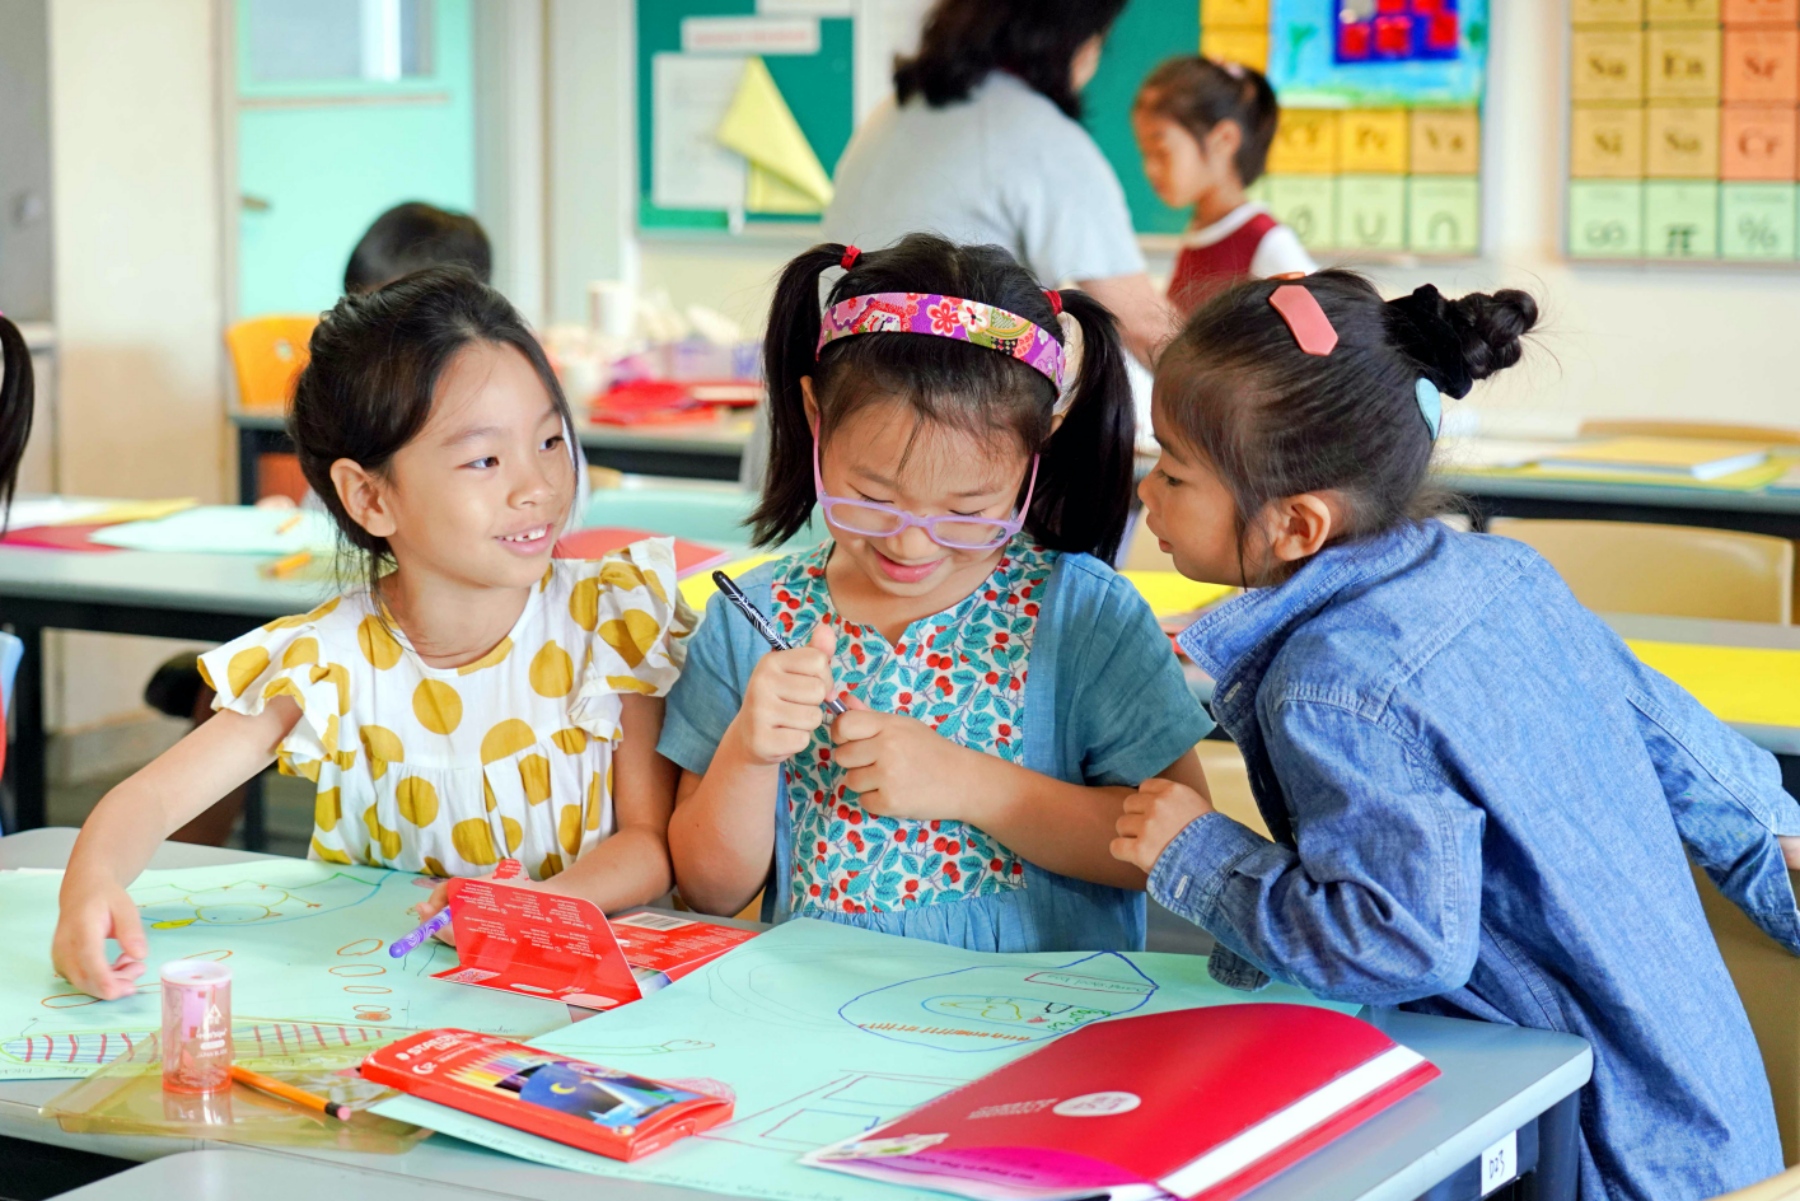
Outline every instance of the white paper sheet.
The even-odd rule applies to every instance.
[[[702,56],[668,53],[653,56],[653,202],[661,208],[741,211],[744,206],[747,168],[744,158],[718,144],[714,135],[734,98],[747,61],[743,56]]]

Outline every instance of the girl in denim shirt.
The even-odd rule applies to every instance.
[[[1081,292],[1044,292],[1005,251],[914,234],[883,252],[820,245],[789,264],[778,287],[766,342],[772,456],[754,533],[762,544],[779,544],[803,529],[817,505],[833,538],[744,574],[740,586],[796,649],[773,653],[722,595],[710,603],[669,706],[659,750],[683,769],[671,840],[677,882],[687,902],[710,913],[736,913],[761,890],[770,919],[806,916],[987,951],[1142,948],[1144,873],[1107,854],[1115,823],[1133,787],[1157,772],[1204,790],[1194,744],[1210,729],[1150,611],[1131,585],[1104,565],[1121,540],[1131,490],[1133,415],[1118,337],[1108,312]],[[839,692],[850,711],[832,719],[820,706]],[[840,270],[820,312],[820,276]]]
[[[1217,680],[1215,715],[1243,751],[1270,840],[1213,810],[1206,797],[1173,781],[1149,781],[1126,805],[1113,853],[1150,873],[1151,895],[1215,935],[1214,976],[1248,989],[1278,978],[1332,999],[1573,1032],[1594,1047],[1594,1078],[1581,1095],[1581,1196],[1659,1201],[1709,1197],[1776,1173],[1783,1166],[1767,1083],[1751,1030],[1702,913],[1689,858],[1774,939],[1800,953],[1800,917],[1786,867],[1800,863],[1800,808],[1782,789],[1775,759],[1722,725],[1672,682],[1644,666],[1524,545],[1420,519],[1435,509],[1428,473],[1443,395],[1462,398],[1476,381],[1517,362],[1537,306],[1516,290],[1446,301],[1431,286],[1385,304],[1365,279],[1336,271],[1234,288],[1204,309],[1160,361],[1153,414],[1163,457],[1141,488],[1149,523],[1188,577],[1252,588],[1184,632],[1182,647]]]

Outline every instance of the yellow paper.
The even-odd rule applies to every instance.
[[[1706,708],[1727,723],[1776,726],[1800,726],[1800,651],[1638,641],[1627,644],[1649,666],[1663,673],[1694,695]]]
[[[697,613],[703,611],[710,598],[717,589],[711,578],[711,572],[701,572],[682,581],[678,586],[681,595]],[[751,570],[780,556],[773,554],[758,554],[731,562],[719,569],[735,581]]]
[[[1578,468],[1556,468],[1537,466],[1517,468],[1472,468],[1454,470],[1455,475],[1563,481],[1588,484],[1619,484],[1737,492],[1759,491],[1780,480],[1791,464],[1790,460],[1780,458],[1759,466],[1709,480],[1700,480],[1686,475],[1611,471],[1584,471]]]
[[[1159,619],[1192,612],[1212,605],[1237,590],[1231,586],[1198,582],[1171,571],[1127,571],[1122,573],[1137,589]]]
[[[819,214],[824,208],[812,196],[788,183],[781,177],[752,162],[747,175],[745,209],[752,212],[790,214]]]
[[[736,94],[715,135],[720,144],[743,155],[754,168],[760,168],[813,200],[820,211],[832,201],[834,191],[829,177],[760,56],[749,58]],[[753,177],[749,188],[756,187]]]
[[[156,520],[198,506],[198,498],[187,498],[118,502],[99,512],[86,515],[61,524],[112,524],[139,521]]]

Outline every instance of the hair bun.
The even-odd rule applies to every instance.
[[[1444,298],[1435,286],[1426,284],[1407,296],[1387,302],[1385,314],[1388,332],[1398,348],[1419,364],[1422,374],[1448,396],[1459,399],[1467,395],[1475,382],[1517,363],[1522,355],[1521,337],[1538,321],[1536,301],[1524,291],[1506,290],[1493,294],[1472,294],[1453,301]]]

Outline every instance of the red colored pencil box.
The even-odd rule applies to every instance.
[[[641,1158],[688,1136],[731,1120],[734,1103],[729,1099],[638,1076],[512,1042],[504,1038],[455,1029],[422,1032],[379,1049],[363,1060],[363,1077],[427,1100],[587,1151],[627,1162]]]

